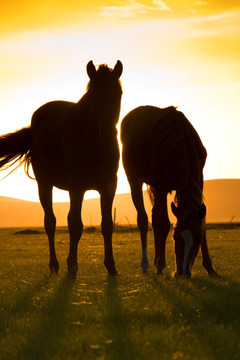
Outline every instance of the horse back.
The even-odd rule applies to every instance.
[[[32,134],[32,142],[31,153],[33,169],[37,179],[42,178],[46,179],[54,185],[61,188],[65,188],[66,178],[64,159],[63,138],[64,130],[71,114],[73,111],[75,103],[63,101],[53,101],[43,105],[33,113],[31,124]]]
[[[160,182],[166,189],[166,191],[176,190],[177,185],[184,180],[179,177],[186,176],[194,176],[198,182],[201,181],[202,171],[206,158],[206,150],[203,145],[198,134],[186,117],[173,106],[163,109],[151,106],[142,106],[131,111],[123,120],[121,126],[121,138],[123,145],[123,158],[124,166],[130,169],[144,182],[152,186]]]
[[[207,154],[206,150],[196,130],[182,112],[175,109],[172,112],[162,116],[154,126],[152,133],[152,137],[153,149],[152,153],[153,161],[153,168],[157,170],[156,177],[161,178],[163,174],[164,176],[165,183],[168,184],[168,191],[175,190],[184,185],[182,184],[194,181],[202,186],[203,180],[203,168],[206,160]]]
[[[196,130],[183,113],[179,112],[178,111],[178,116],[180,121],[180,125],[183,131],[185,141],[187,146],[189,157],[190,157],[192,162],[197,162],[202,170],[205,164],[205,162],[207,157],[207,153],[206,149],[203,144],[199,135]]]
[[[93,119],[89,100],[86,94],[76,103],[61,101],[54,101],[46,104],[39,108],[33,115],[31,124],[33,137],[32,146],[32,162],[33,168],[36,178],[44,178],[51,184],[62,189],[67,190],[72,187],[80,184],[85,190],[92,189],[98,190],[99,184],[102,186],[106,181],[115,181],[118,168],[119,158],[119,150],[116,129],[106,134],[100,136],[99,129],[94,118]]]
[[[131,172],[135,172],[136,176],[140,178],[144,182],[150,185],[154,185],[154,178],[153,174],[155,165],[153,163],[155,158],[154,149],[154,142],[159,142],[159,135],[156,137],[156,128],[168,114],[173,112],[176,108],[172,107],[162,109],[152,106],[141,106],[134,109],[125,116],[121,124],[121,139],[123,146],[123,162],[125,169],[128,168]],[[159,160],[159,153],[158,158]]]

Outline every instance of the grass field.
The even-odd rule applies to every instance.
[[[192,280],[173,279],[174,265],[173,241],[169,236],[167,248],[167,267],[165,276],[156,276],[153,264],[153,234],[149,233],[149,252],[152,265],[148,276],[142,276],[140,268],[140,244],[138,232],[116,232],[113,239],[115,259],[120,276],[113,278],[108,277],[103,264],[103,241],[100,232],[85,232],[79,246],[79,271],[75,281],[67,278],[66,259],[69,245],[68,235],[64,229],[58,229],[56,236],[56,245],[60,266],[59,276],[50,278],[48,268],[48,246],[45,233],[13,235],[18,229],[0,229],[0,359],[99,359],[117,360],[121,359],[206,360],[217,359],[236,360],[240,358],[240,228],[226,230],[220,227],[207,232],[210,251],[214,265],[221,277],[217,279],[209,278],[202,266],[199,254],[194,266]]]

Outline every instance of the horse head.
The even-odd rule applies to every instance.
[[[90,80],[88,84],[88,94],[90,95],[92,112],[93,119],[97,121],[98,128],[101,135],[104,130],[111,128],[115,128],[119,118],[122,92],[121,84],[119,79],[122,73],[123,67],[122,63],[118,60],[114,68],[110,69],[106,64],[99,65],[97,70],[91,60],[87,65],[87,73]]]
[[[191,277],[191,271],[200,246],[203,240],[203,236],[205,236],[205,226],[206,206],[202,203],[197,211],[191,213],[187,216],[183,216],[180,206],[177,207],[172,201],[171,206],[173,214],[177,217],[177,223],[175,227],[173,237],[175,242],[175,246],[176,264],[177,270],[176,275]]]

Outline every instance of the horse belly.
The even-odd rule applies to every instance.
[[[123,164],[127,173],[128,170],[132,173],[142,181],[147,184],[152,185],[152,173],[151,162],[149,156],[149,150],[147,144],[143,141],[138,141],[137,143],[135,138],[132,142],[130,138],[129,141],[123,144]]]
[[[39,152],[37,154],[33,153],[32,158],[32,165],[35,176],[37,181],[43,180],[50,185],[51,185],[64,190],[67,190],[67,180],[66,173],[64,167],[64,163],[60,157],[58,157],[59,153],[52,154],[46,154],[43,149]]]
[[[117,139],[114,140],[103,145],[96,142],[92,144],[90,139],[87,143],[83,141],[77,148],[70,148],[66,157],[66,171],[68,175],[68,179],[70,186],[80,186],[86,190],[99,190],[104,184],[116,181],[116,176],[119,164],[119,149]]]
[[[69,112],[73,109],[74,103],[62,101],[54,101],[45,104],[35,111],[32,117],[31,127],[33,136],[32,140],[31,155],[33,170],[37,181],[44,181],[50,185],[66,190],[67,188],[67,179],[64,158],[64,152],[62,138],[65,126],[69,117]]]
[[[67,179],[64,161],[64,153],[61,146],[61,142],[55,137],[53,142],[53,138],[50,139],[46,136],[42,136],[35,139],[35,141],[33,137],[32,152],[31,150],[32,164],[33,170],[37,181],[39,180],[43,180],[50,185],[57,187],[66,191],[67,187]]]
[[[142,106],[129,112],[122,121],[121,128],[121,139],[123,146],[123,161],[125,170],[134,173],[140,180],[149,185],[153,185],[153,169],[152,146],[152,130],[159,113],[159,109],[151,106]]]

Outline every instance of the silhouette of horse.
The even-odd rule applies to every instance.
[[[52,192],[53,186],[68,191],[70,198],[70,210],[68,216],[68,224],[70,235],[70,248],[67,261],[69,273],[75,274],[78,268],[77,257],[78,244],[82,234],[83,226],[81,218],[82,203],[85,191],[92,189],[97,190],[100,194],[102,221],[102,232],[104,239],[105,256],[104,261],[106,268],[111,275],[117,274],[113,257],[112,244],[113,223],[112,218],[112,205],[117,183],[117,173],[119,161],[119,150],[116,126],[119,118],[122,90],[119,79],[122,72],[122,63],[118,60],[113,70],[105,65],[100,65],[97,70],[91,60],[87,65],[87,73],[90,79],[85,95],[76,103],[63,101],[55,101],[47,103],[36,110],[32,117],[31,126],[0,137],[0,166],[4,169],[13,165],[17,167],[24,163],[27,175],[31,163],[38,185],[39,198],[44,211],[44,223],[49,242],[50,256],[49,268],[52,273],[58,273],[59,267],[55,251],[54,238],[56,226],[56,220],[52,206]]]
[[[155,251],[155,257],[154,261],[158,274],[162,273],[166,265],[165,254],[165,246],[170,227],[167,208],[167,194],[176,189],[175,201],[171,205],[173,213],[177,218],[177,222],[174,232],[177,275],[191,276],[191,270],[200,246],[202,251],[203,265],[209,274],[216,274],[209,255],[206,238],[205,220],[206,208],[203,202],[203,169],[207,153],[196,131],[184,115],[173,106],[163,109],[151,106],[142,106],[134,109],[126,115],[121,124],[121,139],[123,146],[122,154],[125,171],[130,185],[132,198],[137,211],[137,221],[141,236],[142,250],[142,259],[141,264],[143,272],[147,272],[149,268],[147,245],[148,220],[143,201],[142,188],[143,183],[149,184],[148,188],[153,205],[152,212],[152,224],[154,233]]]

